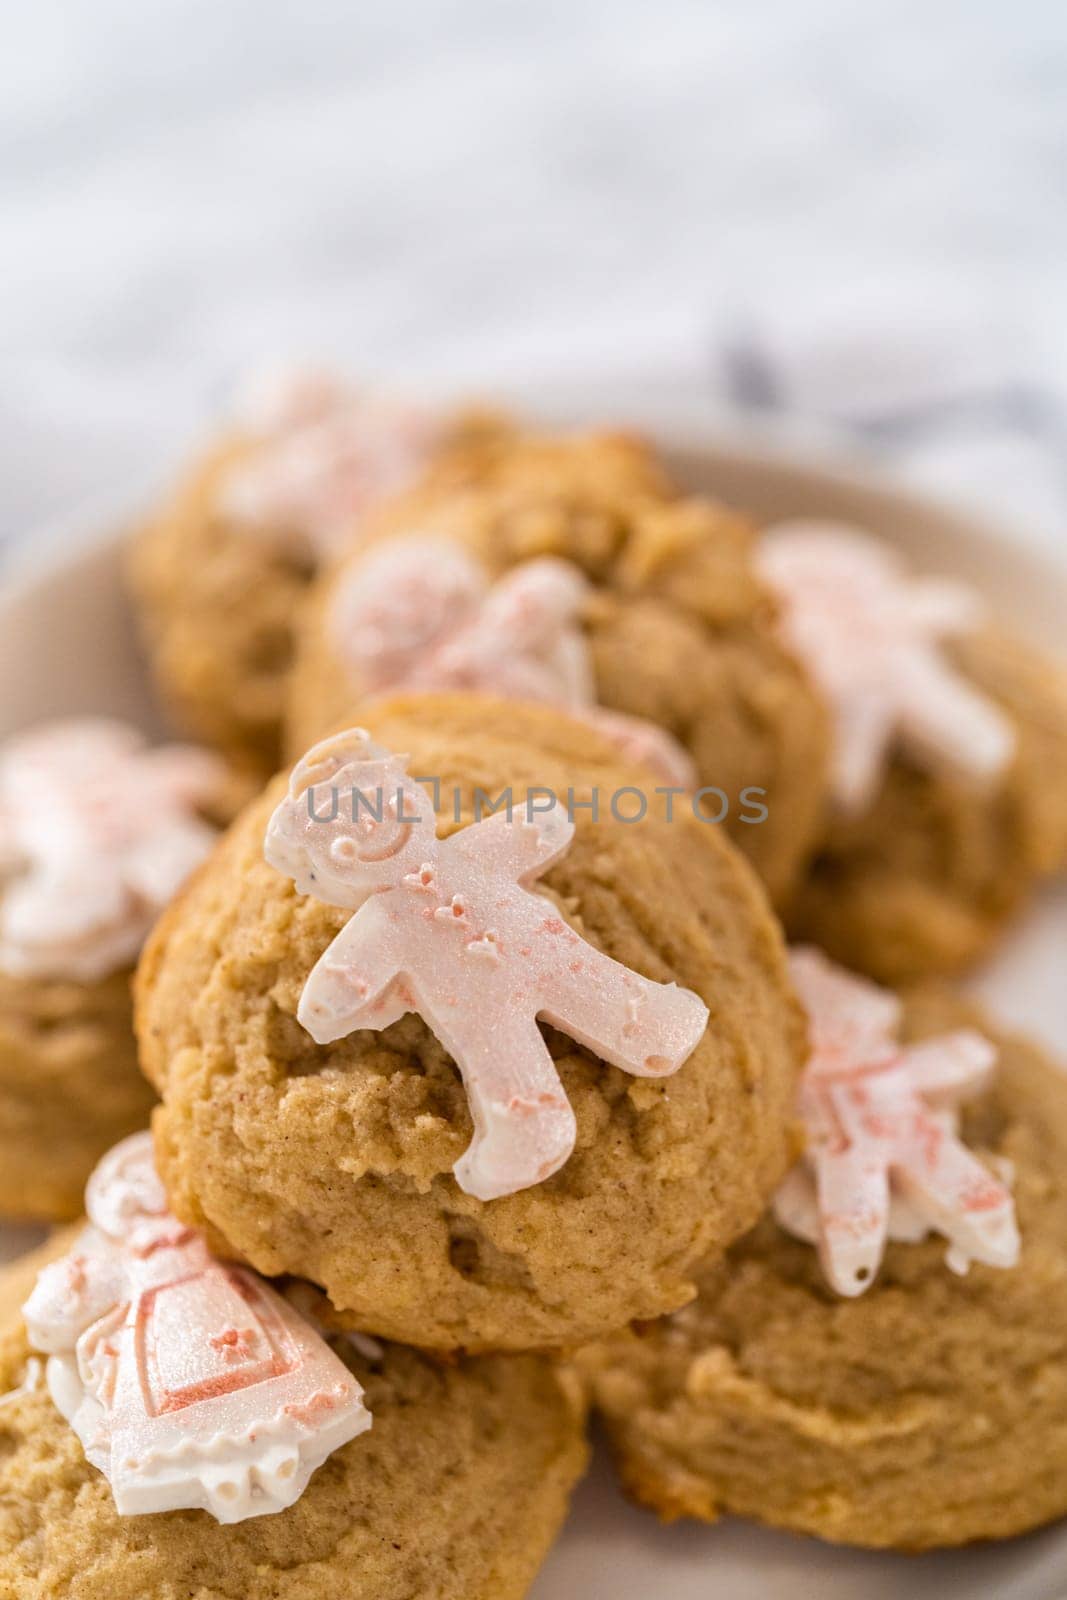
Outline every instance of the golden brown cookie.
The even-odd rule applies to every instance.
[[[205,454],[131,543],[128,580],[154,680],[177,725],[267,777],[281,760],[280,729],[296,621],[319,562],[302,541],[244,524],[228,507],[226,493],[235,471],[256,460],[264,445],[250,434],[234,434]],[[436,493],[500,475],[516,448],[532,470],[544,446],[498,415],[470,410],[447,419],[425,468],[424,491]],[[650,454],[633,441],[607,435],[576,439],[571,447],[590,473],[610,478],[618,472],[638,483],[660,482]],[[353,538],[361,530],[353,518]]]
[[[155,1096],[139,1070],[132,1028],[131,968],[157,911],[214,842],[214,823],[232,817],[241,785],[216,757],[189,747],[165,746],[150,750],[132,727],[97,717],[40,724],[12,737],[0,749],[0,797],[4,860],[0,867],[0,1215],[60,1220],[79,1214],[86,1178],[105,1149],[146,1124]]]
[[[548,1360],[530,1356],[499,1356],[442,1364],[395,1345],[369,1359],[341,1340],[336,1347],[365,1388],[373,1428],[326,1459],[295,1504],[281,1512],[223,1526],[202,1510],[119,1517],[106,1479],[86,1462],[78,1438],[52,1404],[17,1313],[8,1314],[7,1277],[0,1275],[5,1324],[0,1334],[0,1392],[27,1388],[0,1400],[0,1595],[19,1600],[265,1600],[522,1600],[558,1530],[586,1457],[579,1400]],[[21,1296],[25,1288],[16,1266],[13,1286]]]
[[[707,501],[670,499],[650,475],[605,468],[605,462],[558,443],[516,452],[491,483],[464,494],[423,493],[387,506],[367,536],[373,539],[430,535],[451,541],[476,556],[495,577],[535,557],[554,556],[575,564],[593,587],[583,621],[599,703],[612,710],[647,719],[674,735],[695,763],[698,783],[722,790],[729,804],[723,826],[754,864],[776,902],[786,897],[814,842],[825,796],[828,726],[821,702],[798,665],[777,641],[772,600],[753,570],[751,528],[740,516]],[[358,580],[358,554],[322,582],[307,610],[291,686],[287,745],[291,755],[354,714],[365,694],[340,649],[333,609],[340,591]]]
[[[146,1124],[155,1094],[138,1069],[132,1026],[131,973],[126,969],[94,983],[12,977],[0,971],[0,1215],[28,1218],[63,1219],[78,1216],[87,1177],[103,1152],[127,1134]]]
[[[263,860],[264,831],[283,789],[278,782],[235,823],[216,855],[157,927],[139,973],[138,1026],[143,1065],[165,1101],[155,1123],[158,1164],[176,1211],[207,1231],[217,1251],[240,1255],[268,1274],[294,1271],[322,1285],[353,1326],[424,1346],[487,1349],[562,1345],[686,1302],[692,1263],[725,1246],[756,1219],[787,1163],[789,1117],[804,1031],[785,970],[781,938],[759,884],[719,830],[680,807],[671,821],[652,807],[643,821],[623,824],[608,812],[609,797],[623,786],[647,787],[647,774],[624,766],[603,738],[550,710],[470,695],[402,697],[374,709],[370,732],[385,747],[410,754],[409,772],[439,779],[439,819],[453,832],[452,797],[469,823],[476,788],[496,798],[509,786],[518,805],[533,786],[605,796],[599,823],[576,809],[574,842],[541,882],[567,922],[601,950],[641,975],[695,990],[712,1014],[702,1040],[674,1077],[633,1079],[549,1029],[545,1035],[577,1120],[577,1148],[560,1171],[536,1186],[485,1203],[460,1190],[450,1171],[472,1139],[467,1101],[452,1061],[417,1015],[319,1047],[294,1017],[308,973],[349,916],[303,895]]]
[[[1006,1271],[976,1264],[961,1278],[945,1266],[943,1240],[890,1244],[876,1282],[857,1299],[839,1299],[825,1283],[814,1249],[786,1235],[770,1216],[702,1276],[699,1298],[679,1314],[584,1351],[581,1362],[605,1416],[625,1483],[635,1497],[667,1517],[692,1516],[711,1521],[728,1511],[845,1544],[913,1549],[1010,1536],[1067,1513],[1067,1078],[1032,1043],[1012,1036],[999,1039],[999,1066],[992,1088],[963,1112],[963,1135],[980,1156],[1011,1162],[1022,1251],[1018,1266]],[[970,1006],[931,988],[909,997],[907,1035],[916,1039],[968,1023],[997,1039]]]
[[[946,772],[927,771],[897,753],[872,807],[855,817],[833,816],[788,918],[792,935],[821,944],[832,956],[887,983],[902,983],[927,975],[961,970],[984,956],[1040,878],[1067,868],[1067,676],[1060,667],[1023,643],[987,628],[946,648],[963,675],[1006,712],[1016,734],[1016,757],[1002,779],[987,788]]]

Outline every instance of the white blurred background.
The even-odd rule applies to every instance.
[[[46,521],[131,502],[174,465],[249,363],[305,354],[438,389],[464,385],[503,392],[589,385],[620,415],[670,401],[719,423],[737,410],[881,454],[900,472],[1012,516],[1027,536],[1056,541],[1067,522],[1067,11],[1061,0],[612,0],[384,0],[374,7],[336,0],[92,0],[4,1],[0,94],[3,292],[0,299],[0,540],[9,549]]]

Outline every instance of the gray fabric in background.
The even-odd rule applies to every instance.
[[[1067,8],[1055,0],[866,0],[542,1],[534,7],[491,0],[394,0],[388,5],[177,0],[39,0],[31,7],[4,0],[0,88],[0,552],[51,520],[132,502],[174,464],[247,365],[300,353],[438,388],[542,386],[595,374],[619,401],[656,391],[716,414],[735,407],[828,428],[874,449],[912,479],[1011,513],[1031,537],[1056,541],[1067,518],[1067,294]]]

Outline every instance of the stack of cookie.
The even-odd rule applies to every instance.
[[[211,847],[200,819],[225,771],[115,743],[110,754],[70,725],[22,740],[0,764],[11,865],[0,903],[1,1015],[40,1017],[44,982],[72,990],[59,1038],[86,1100],[135,1054],[128,1017],[73,1055],[78,1017],[142,950],[136,981],[136,1060],[158,1099],[149,1132],[133,1132],[148,1101],[92,1125],[63,1164],[45,1149],[53,1088],[43,1064],[32,1212],[66,1216],[85,1176],[87,1224],[0,1286],[0,1592],[43,1598],[520,1600],[553,1540],[584,1462],[587,1407],[603,1413],[627,1488],[664,1516],[740,1514],[847,1543],[912,1549],[1008,1535],[1067,1512],[1067,1085],[1055,1067],[932,982],[982,953],[1042,875],[1067,867],[1067,687],[1054,668],[996,632],[960,586],[911,578],[888,551],[854,530],[797,523],[758,533],[737,513],[675,492],[646,444],[617,434],[544,438],[485,414],[415,415],[310,379],[271,396],[139,539],[132,569],[154,671],[175,714],[248,783],[282,751],[285,763]],[[20,1067],[26,1104],[51,1031]]]

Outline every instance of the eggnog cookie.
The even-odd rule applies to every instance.
[[[319,374],[284,378],[248,396],[235,429],[206,454],[137,536],[130,552],[130,583],[153,676],[179,726],[267,776],[280,761],[279,729],[297,615],[314,574],[361,536],[367,516],[384,498],[420,484],[442,488],[497,475],[523,437],[502,417],[472,410],[436,412],[357,390]],[[645,453],[627,442],[603,439],[574,446],[589,457],[589,470],[610,475],[618,463],[641,481],[656,474]]]
[[[759,1226],[702,1276],[699,1298],[675,1316],[594,1347],[581,1358],[607,1422],[625,1482],[635,1497],[668,1517],[738,1514],[842,1543],[912,1549],[1014,1535],[1067,1512],[1067,1079],[1033,1044],[996,1034],[970,1007],[929,988],[908,997],[904,1017],[905,1050],[886,1048],[895,1024],[891,995],[861,992],[847,1026],[814,1026],[819,1071],[805,1076],[810,1151]],[[956,1114],[950,1108],[985,1077],[987,1085]]]
[[[558,448],[515,458],[493,483],[461,494],[423,494],[392,503],[372,525],[368,538],[394,542],[396,553],[362,548],[323,581],[307,611],[292,682],[289,725],[291,754],[362,708],[369,695],[412,686],[477,687],[522,698],[550,698],[543,687],[515,673],[515,658],[544,652],[544,636],[530,631],[527,612],[507,603],[511,589],[548,564],[571,577],[568,654],[556,667],[552,697],[573,711],[583,705],[659,728],[689,765],[660,780],[704,789],[704,806],[749,857],[777,901],[787,894],[814,841],[826,792],[828,727],[823,705],[806,675],[776,637],[774,601],[754,569],[752,532],[745,520],[710,502],[672,499],[622,474],[590,473],[575,452]]]
[[[783,633],[827,696],[835,727],[832,803],[814,864],[789,913],[795,935],[812,939],[849,964],[891,983],[964,968],[982,956],[1040,879],[1067,866],[1067,677],[1061,667],[987,623],[976,595],[956,583],[908,578],[889,549],[852,530],[793,523],[768,534],[760,562],[781,600]]]
[[[61,1218],[77,1215],[87,1175],[103,1150],[146,1120],[154,1095],[138,1069],[132,1029],[130,971],[155,916],[213,843],[215,831],[200,814],[216,807],[228,781],[215,758],[193,748],[174,746],[148,751],[135,729],[101,719],[81,719],[42,726],[9,740],[0,751],[0,820],[4,837],[0,872],[0,1213],[22,1217]]]
[[[129,967],[93,984],[14,978],[0,972],[0,1212],[10,1217],[60,1218],[77,1216],[86,1177],[102,1151],[122,1135],[146,1123],[155,1095],[138,1069],[131,1013]]]
[[[179,1600],[193,1594],[207,1600],[521,1600],[563,1519],[568,1495],[585,1462],[580,1403],[547,1360],[532,1356],[492,1357],[440,1365],[409,1350],[341,1336],[328,1340],[296,1305],[251,1273],[213,1261],[198,1238],[165,1213],[133,1140],[112,1153],[89,1185],[90,1226],[63,1259],[45,1267],[21,1315],[9,1303],[28,1288],[20,1265],[0,1277],[0,1524],[0,1592],[28,1600]]]
[[[247,810],[155,933],[138,974],[138,1025],[143,1064],[165,1100],[154,1126],[161,1170],[175,1209],[217,1245],[269,1273],[296,1272],[322,1286],[350,1326],[423,1346],[513,1349],[566,1344],[686,1302],[693,1262],[722,1249],[758,1216],[788,1160],[788,1126],[803,1032],[775,923],[754,877],[717,827],[650,794],[648,773],[623,764],[611,742],[551,709],[469,695],[406,696],[375,706],[369,731],[329,739]]]

